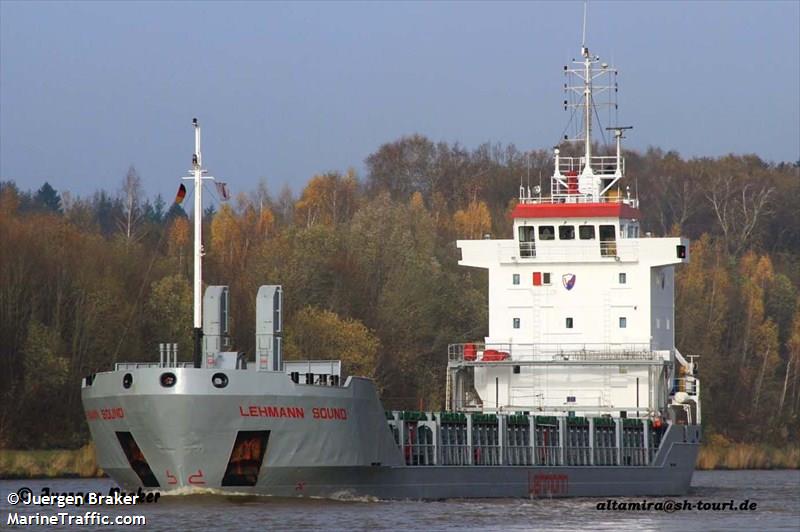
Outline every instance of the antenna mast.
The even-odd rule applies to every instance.
[[[585,128],[584,132],[585,148],[585,163],[582,174],[586,175],[591,175],[591,156],[592,104],[591,97],[592,87],[591,83],[592,77],[592,62],[586,42],[586,35],[588,0],[584,1],[581,53],[583,57],[584,74],[583,78],[584,82],[584,110],[585,114],[584,123]]]
[[[588,0],[585,0],[584,3],[583,21],[582,40],[582,48],[585,47],[586,37],[586,26],[587,18]]]
[[[195,368],[202,367],[202,236],[202,173],[201,130],[198,120],[194,117],[193,122],[195,133],[195,151],[193,159],[193,176],[195,188],[194,219],[194,286],[193,347],[193,358]]]
[[[591,157],[592,153],[591,148],[592,116],[592,71],[592,58],[590,57],[588,48],[584,45],[581,50],[583,58],[584,74],[584,107],[585,115],[584,122],[585,128],[584,132],[585,148],[585,165],[583,169],[583,174],[587,175],[591,175],[592,171],[591,166]]]
[[[578,176],[577,189],[583,201],[600,201],[600,197],[607,191],[607,179],[605,175],[608,171],[608,162],[602,157],[593,157],[592,148],[593,115],[596,106],[617,105],[610,102],[597,101],[595,96],[604,94],[616,94],[617,88],[615,78],[618,71],[604,62],[602,64],[599,57],[591,54],[586,43],[586,38],[588,15],[588,4],[584,3],[581,54],[580,60],[572,59],[573,67],[564,66],[564,72],[567,78],[564,89],[568,98],[564,100],[565,110],[570,108],[581,111],[583,118],[582,130],[573,140],[565,136],[565,140],[584,142],[584,154],[580,159],[562,158],[556,160],[569,165],[569,172],[577,172]],[[570,194],[568,200],[573,202],[576,198],[575,194]],[[563,181],[562,186],[568,190],[569,185]],[[560,179],[560,169],[556,169],[558,174],[555,178]],[[611,173],[616,173],[617,167]]]

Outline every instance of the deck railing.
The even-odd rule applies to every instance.
[[[448,349],[448,359],[452,362],[496,362],[505,360],[522,362],[529,361],[565,361],[569,360],[580,361],[651,361],[663,359],[663,352],[652,350],[649,343],[604,343],[600,344],[584,343],[536,344],[496,343],[469,342],[465,343],[449,344]],[[492,353],[490,360],[484,360],[487,351],[501,354]]]
[[[614,176],[618,169],[623,176],[625,172],[625,158],[620,158],[621,164],[618,164],[617,155],[609,156],[592,156],[590,160],[592,172],[595,176]],[[572,174],[578,176],[584,171],[586,158],[584,157],[561,157],[557,158],[559,162],[558,167],[559,173],[565,176]]]
[[[392,412],[387,416],[397,445],[401,449],[405,464],[411,466],[446,465],[567,466],[647,466],[654,462],[668,425],[646,419],[600,417],[596,418],[541,416],[522,414],[491,415],[413,412],[411,417],[406,416],[410,412]],[[674,426],[675,430],[686,430],[686,426]]]
[[[124,362],[115,364],[115,371],[125,370],[129,370],[149,368],[190,368],[194,367],[194,363],[190,361],[188,362],[170,362],[169,364],[158,362]]]
[[[520,260],[532,260],[543,259],[547,261],[570,262],[605,262],[616,259],[624,261],[634,261],[639,259],[639,241],[635,238],[626,238],[614,241],[589,240],[561,241],[520,242],[510,241],[497,244],[498,260],[502,263],[514,263]]]

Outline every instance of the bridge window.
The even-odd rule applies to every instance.
[[[513,274],[512,279],[512,281],[513,285],[519,285],[520,283],[520,274]]]
[[[595,240],[595,226],[591,225],[580,225],[579,228],[579,236],[581,240]]]
[[[559,240],[571,240],[575,239],[575,230],[574,226],[570,225],[563,226],[559,226]]]
[[[521,322],[520,318],[513,318],[513,328],[515,329],[519,329],[520,327],[520,322]]]
[[[568,317],[566,318],[566,322],[565,324],[567,329],[572,329],[574,324],[573,319],[572,317]]]
[[[520,252],[520,256],[524,258],[534,257],[536,256],[535,249],[535,228],[532,226],[520,226],[518,229]]]
[[[532,226],[520,226],[518,230],[519,234],[519,238],[520,242],[527,242],[534,241],[535,228]]]
[[[555,233],[554,226],[539,226],[538,230],[539,234],[539,240],[555,240]]]
[[[619,275],[619,284],[626,284],[627,280],[626,277],[626,273],[622,272],[620,272]]]
[[[619,317],[619,328],[626,328],[627,326],[627,318],[625,317]]]
[[[616,232],[615,234],[616,227],[613,225],[599,225],[599,231],[601,250],[601,256],[605,256],[612,257],[617,256],[616,239]]]

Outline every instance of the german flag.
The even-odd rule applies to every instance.
[[[184,184],[180,184],[175,200],[175,204],[180,205],[184,199],[186,195],[186,188]]]

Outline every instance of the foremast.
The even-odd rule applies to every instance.
[[[194,239],[193,252],[194,258],[193,271],[193,357],[194,367],[199,368],[203,366],[202,349],[202,340],[203,336],[202,321],[202,258],[203,254],[202,233],[202,180],[215,178],[205,175],[206,171],[202,166],[201,135],[201,127],[196,117],[193,121],[195,133],[195,149],[192,160],[191,176],[182,178],[186,180],[194,180]]]

